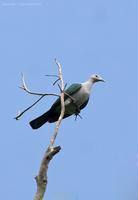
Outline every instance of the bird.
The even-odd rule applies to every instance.
[[[79,115],[80,111],[85,108],[88,103],[89,99],[90,99],[91,91],[92,86],[97,82],[105,82],[103,78],[100,76],[96,74],[94,74],[90,76],[88,80],[82,83],[74,83],[70,86],[64,91],[64,102],[65,110],[63,118],[66,118],[74,114],[75,116]],[[39,128],[47,122],[52,123],[57,122],[61,112],[61,101],[60,96],[53,104],[49,110],[40,116],[33,120],[29,122],[32,129],[37,129]]]

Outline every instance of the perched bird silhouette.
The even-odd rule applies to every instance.
[[[87,104],[89,100],[91,92],[91,89],[94,83],[101,81],[105,82],[103,78],[96,74],[93,74],[86,82],[80,83],[75,83],[65,90],[64,100],[65,104],[65,110],[64,117],[62,118],[66,118],[74,114],[77,115],[79,114],[80,110],[82,110]],[[47,122],[52,123],[57,121],[60,115],[61,111],[61,103],[60,96],[54,103],[49,110],[40,116],[30,122],[30,126],[34,129],[37,129]]]

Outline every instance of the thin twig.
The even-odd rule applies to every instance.
[[[59,76],[57,75],[44,75],[50,77],[55,77],[59,78]]]
[[[79,114],[80,113],[80,109],[78,105],[76,103],[74,98],[70,95],[64,91],[64,94],[69,97],[72,101],[72,102],[76,107],[76,112],[75,115],[77,116],[78,114],[80,118],[82,118]],[[77,119],[77,117],[76,116],[75,120]]]
[[[53,86],[60,80],[60,77],[57,75],[46,75],[44,76],[52,77],[56,77],[58,79],[54,81]]]
[[[73,102],[74,104],[75,99],[76,98],[74,98],[70,95],[64,91],[64,94],[70,98]]]
[[[57,121],[54,133],[50,142],[50,147],[51,147],[53,146],[58,133],[59,128],[62,120],[64,116],[65,110],[64,95],[64,83],[62,73],[62,69],[60,64],[55,58],[55,61],[58,67],[60,80],[60,86],[59,86],[61,90],[60,98],[61,100],[61,111],[58,121]]]
[[[64,90],[64,92],[67,86],[67,83],[65,83]]]
[[[22,72],[21,76],[22,74],[22,86],[18,87],[24,90],[26,92],[32,95],[43,96],[47,96],[45,95],[51,96],[49,95],[54,96],[58,96],[59,98],[60,95],[53,93],[43,93],[33,92],[28,89],[26,83],[25,82],[24,75]]]
[[[27,111],[37,104],[40,100],[46,96],[55,96],[60,97],[60,95],[53,93],[45,93],[31,92],[27,87],[26,83],[25,82],[24,75],[22,72],[21,76],[22,74],[22,86],[19,87],[29,94],[33,95],[42,96],[37,100],[30,106],[26,108],[26,109],[19,113],[17,115],[15,118],[17,120]]]
[[[53,84],[53,87],[59,80],[60,82],[60,78],[58,78]]]
[[[30,109],[40,101],[45,95],[42,96],[30,106],[26,108],[26,109],[19,113],[17,115],[15,118],[17,120],[27,111]]]

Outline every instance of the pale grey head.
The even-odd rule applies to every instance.
[[[93,74],[93,76],[92,74],[90,78],[93,84],[94,83],[101,81],[101,82],[105,82],[105,81],[102,77],[97,74]]]

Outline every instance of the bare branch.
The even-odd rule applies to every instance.
[[[64,116],[65,109],[64,100],[64,83],[62,75],[62,69],[60,63],[59,63],[55,60],[56,63],[58,67],[60,82],[60,86],[61,92],[60,96],[61,102],[61,112],[58,121],[57,121],[55,129],[48,148],[46,151],[41,163],[39,172],[35,179],[36,179],[37,187],[37,191],[34,200],[42,200],[43,196],[44,198],[44,193],[45,193],[48,181],[48,179],[47,175],[49,163],[50,161],[54,156],[56,154],[61,150],[60,146],[56,147],[53,147],[53,146],[55,142],[61,122]]]
[[[58,79],[54,81],[53,86],[60,80],[60,77],[57,75],[46,75],[44,76],[52,77],[56,77]]]
[[[64,91],[64,94],[70,98],[73,102],[74,104],[75,99],[70,95]]]
[[[47,172],[48,174],[48,168],[50,161],[60,150],[61,148],[60,146],[54,147],[55,142],[59,129],[61,122],[64,116],[65,110],[64,99],[64,95],[66,95],[72,99],[73,102],[74,100],[71,96],[64,92],[66,85],[64,85],[64,83],[62,73],[62,69],[60,64],[55,58],[55,62],[58,67],[58,69],[59,75],[46,75],[49,76],[53,76],[59,78],[54,82],[53,86],[54,85],[59,81],[60,81],[60,84],[58,84],[60,91],[60,95],[53,93],[41,93],[33,92],[28,89],[26,84],[25,81],[23,73],[22,76],[22,85],[23,86],[19,87],[29,94],[34,95],[40,96],[41,97],[30,106],[23,111],[18,113],[17,117],[15,117],[15,119],[19,119],[24,113],[30,109],[35,105],[44,97],[49,95],[54,96],[60,97],[61,103],[61,112],[58,121],[57,121],[55,129],[49,145],[45,153],[41,163],[38,175],[35,178],[37,185],[37,190],[35,195],[34,200],[42,200],[44,196],[44,192],[45,193],[48,181]]]
[[[19,120],[19,119],[23,114],[29,110],[34,106],[43,98],[46,96],[55,96],[60,97],[62,96],[54,93],[43,93],[33,92],[29,90],[27,86],[25,80],[24,75],[25,74],[21,73],[22,79],[22,86],[18,87],[22,89],[29,94],[33,95],[42,96],[31,105],[21,112],[18,112],[17,116],[13,119]],[[62,73],[62,69],[59,68],[61,68],[60,63],[57,62],[55,58],[56,65],[57,63],[59,70],[59,75],[45,75],[47,76],[51,76],[59,78],[52,84],[54,85],[60,80],[61,82],[61,78],[63,81]],[[76,106],[77,108],[77,106],[74,101],[76,100],[70,95],[64,91],[67,85],[67,82],[64,86],[64,81],[62,86],[60,82],[60,86],[58,83],[58,86],[60,90],[61,94],[63,91],[65,95],[69,97]]]
[[[21,76],[22,74],[22,86],[19,87],[29,94],[33,95],[42,96],[37,100],[32,104],[32,105],[28,107],[24,110],[21,112],[19,112],[15,118],[17,120],[27,111],[37,104],[40,100],[46,96],[55,96],[60,97],[60,95],[53,93],[43,93],[31,92],[27,87],[26,83],[25,82],[24,75],[22,72]]]
[[[30,109],[40,101],[45,95],[42,96],[30,106],[28,107],[23,111],[18,113],[16,117],[15,118],[16,120],[20,120],[19,119],[24,113]]]
[[[62,69],[60,64],[55,58],[55,61],[58,67],[59,73],[60,82],[60,86],[59,86],[61,90],[60,98],[61,100],[61,112],[58,120],[56,124],[55,130],[52,138],[50,142],[50,147],[53,146],[58,133],[59,128],[62,120],[64,116],[65,111],[64,96],[64,83],[62,73]]]
[[[53,148],[48,148],[45,153],[40,166],[39,175],[35,177],[37,185],[37,190],[36,194],[34,198],[34,200],[42,200],[47,187],[48,179],[47,175],[49,163],[52,158],[62,149],[60,148],[62,147],[58,146]]]
[[[18,87],[24,90],[26,92],[32,95],[43,96],[58,96],[59,98],[60,95],[53,93],[44,93],[32,92],[28,89],[24,79],[24,75],[22,72],[22,86]]]

